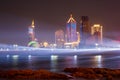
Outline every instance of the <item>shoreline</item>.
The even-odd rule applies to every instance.
[[[28,69],[24,70],[0,70],[0,80],[2,79],[5,80],[92,80],[90,79],[95,80],[119,80],[120,78],[120,69],[116,69],[100,68],[85,68],[80,67],[76,68],[65,68],[62,73],[57,72],[53,72],[46,70],[42,69],[38,70],[26,70]]]
[[[82,78],[89,80],[92,80],[90,79],[95,80],[120,80],[120,69],[116,69],[102,68],[85,68],[80,67],[76,68],[65,68],[64,71],[65,72],[69,73],[71,76],[77,78],[77,79]]]

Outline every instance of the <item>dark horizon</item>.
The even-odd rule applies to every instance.
[[[119,6],[120,2],[119,0],[95,0],[89,0],[91,1],[85,0],[63,0],[59,1],[55,0],[46,0],[42,1],[36,0],[22,0],[18,1],[14,0],[6,1],[8,0],[2,0],[0,4],[0,43],[11,44],[27,45],[28,41],[28,32],[27,34],[28,29],[27,29],[31,24],[32,19],[35,19],[36,36],[40,42],[42,41],[46,41],[50,40],[50,42],[54,42],[54,32],[58,29],[64,29],[64,31],[66,27],[66,23],[69,18],[70,14],[72,13],[74,18],[77,22],[78,27],[80,23],[80,17],[83,16],[88,16],[89,18],[90,24],[92,25],[97,23],[102,25],[104,27],[103,30],[103,34],[107,39],[108,37],[120,40],[119,35],[120,37],[120,32],[119,34],[120,29],[120,25],[119,21],[120,17],[120,9],[119,11],[120,4]]]

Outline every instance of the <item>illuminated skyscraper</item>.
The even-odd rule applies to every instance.
[[[32,22],[31,26],[28,27],[29,40],[30,41],[35,41],[35,35],[34,28],[35,28],[34,24],[34,20],[32,20]]]
[[[67,42],[72,42],[77,41],[77,37],[76,26],[76,22],[72,16],[71,14],[70,17],[68,21],[67,20],[66,33]]]
[[[88,38],[90,35],[90,29],[89,20],[88,16],[82,16],[80,22],[80,40],[81,38],[80,43],[80,47],[82,47],[86,46],[86,42]]]
[[[91,28],[91,33],[95,40],[94,39],[95,43],[100,44],[102,44],[103,34],[103,28],[102,30],[103,27],[99,24],[94,24]]]
[[[28,27],[29,40],[28,46],[33,47],[39,47],[39,42],[38,44],[36,37],[35,39],[35,34],[34,30],[35,26],[34,24],[34,20],[32,20],[32,22],[31,26]]]

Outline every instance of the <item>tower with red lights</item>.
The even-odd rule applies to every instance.
[[[67,21],[66,30],[66,39],[67,37],[66,41],[68,42],[72,42],[77,41],[77,36],[76,32],[77,34],[76,29],[76,22],[72,16],[72,15],[71,13],[69,20]]]

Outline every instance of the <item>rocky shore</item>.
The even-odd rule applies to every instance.
[[[71,75],[73,77],[78,78],[76,79],[83,78],[89,80],[120,80],[120,69],[115,69],[101,68],[66,68],[65,67],[64,72],[70,73],[68,74]]]
[[[115,69],[101,68],[65,68],[64,71],[65,74],[52,72],[45,70],[5,70],[7,71],[0,70],[0,80],[120,80],[120,69],[116,69],[114,70]]]
[[[62,74],[46,71],[48,70],[14,70],[2,71],[1,69],[0,74],[0,80],[68,80],[68,76],[64,74]]]

